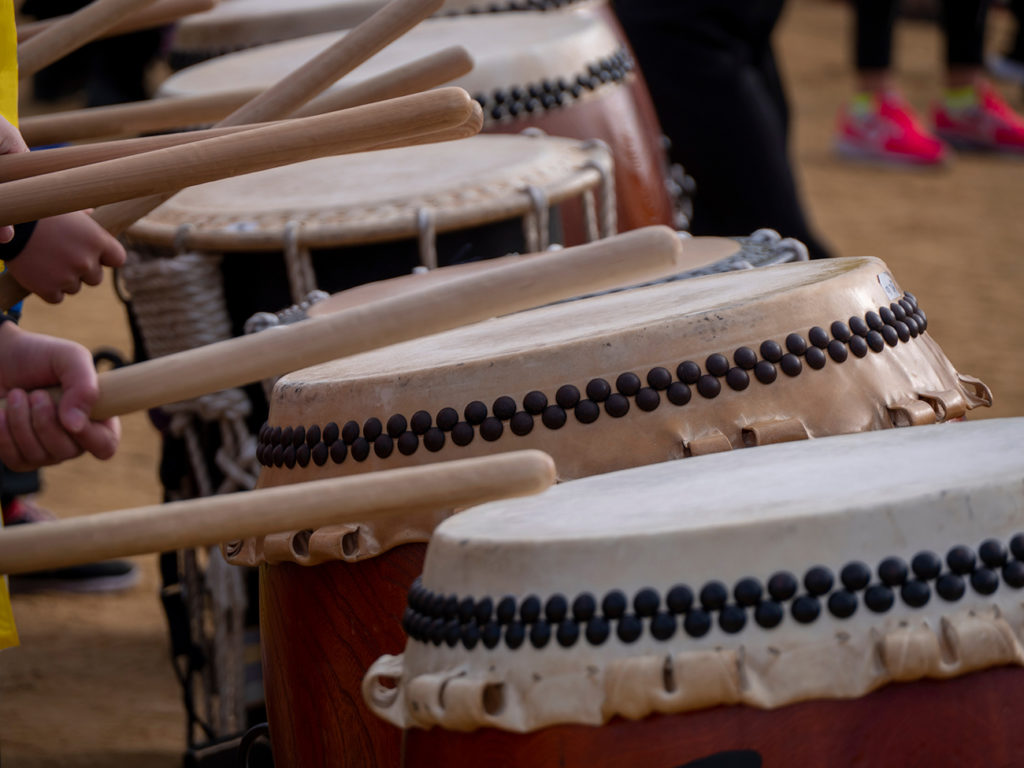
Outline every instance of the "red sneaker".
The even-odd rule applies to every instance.
[[[901,164],[922,165],[936,165],[946,161],[947,150],[944,144],[924,128],[910,106],[895,93],[878,94],[875,100],[874,110],[865,115],[854,114],[847,108],[841,109],[837,121],[836,149],[841,154],[851,158]]]
[[[999,152],[1024,153],[1024,119],[1010,108],[990,85],[984,83],[978,87],[978,102],[975,106],[962,110],[950,110],[940,106],[934,110],[934,120],[937,133],[944,139],[957,148]]]

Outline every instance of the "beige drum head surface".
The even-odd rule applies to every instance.
[[[588,148],[576,140],[539,136],[480,135],[466,140],[324,158],[191,187],[181,192],[130,229],[132,240],[170,245],[180,227],[189,225],[189,246],[205,250],[280,248],[286,224],[301,222],[303,244],[321,246],[371,242],[413,236],[417,233],[417,211],[428,208],[434,215],[438,232],[522,216],[533,209],[526,187],[532,185],[543,189],[552,205],[598,185],[601,175],[589,164],[607,162],[605,151],[597,147]]]
[[[426,20],[340,80],[339,84],[353,84],[449,46],[460,45],[467,49],[475,62],[474,71],[450,84],[463,87],[472,94],[490,95],[493,90],[548,82],[554,85],[562,78],[570,87],[577,76],[591,76],[590,66],[600,69],[621,47],[609,27],[595,15],[571,13],[556,14],[521,13],[480,15]],[[247,88],[265,88],[308,61],[336,40],[341,33],[329,33],[264,46],[220,57],[188,68],[168,78],[160,87],[159,96],[191,96]]]

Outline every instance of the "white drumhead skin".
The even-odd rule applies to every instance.
[[[542,188],[552,205],[597,186],[601,175],[589,164],[611,165],[605,149],[585,146],[576,140],[543,136],[481,135],[464,140],[322,158],[186,188],[128,230],[131,240],[171,246],[180,227],[190,225],[189,247],[212,250],[244,250],[256,247],[282,248],[285,228],[295,221],[302,223],[301,241],[307,245],[331,246],[410,237],[417,233],[417,212],[424,207],[432,211],[438,232],[522,216],[533,209],[527,185]]]
[[[525,12],[513,14],[491,14],[426,20],[341,79],[335,87],[356,83],[450,46],[460,45],[466,48],[474,60],[474,71],[448,84],[463,87],[472,94],[489,93],[495,89],[561,78],[573,79],[591,64],[614,54],[621,47],[611,29],[595,15],[574,13],[553,14]],[[345,33],[327,33],[264,46],[219,57],[185,69],[169,77],[161,84],[158,96],[192,96],[239,89],[268,87],[321,52]]]
[[[806,699],[856,697],[890,681],[949,677],[996,665],[1024,663],[1024,562],[1024,419],[1003,419],[834,437],[640,468],[565,483],[535,497],[490,503],[453,517],[438,527],[428,549],[422,586],[429,594],[498,602],[507,594],[519,607],[527,596],[565,598],[569,607],[581,593],[593,596],[601,617],[603,597],[615,589],[623,593],[640,635],[623,639],[613,616],[608,637],[599,644],[587,638],[588,620],[567,648],[555,640],[559,621],[550,626],[551,639],[534,648],[529,620],[523,645],[510,648],[504,635],[488,649],[482,642],[434,643],[415,627],[403,658],[385,657],[373,666],[363,689],[371,706],[400,727],[440,725],[460,730],[485,726],[525,731],[561,723],[599,724],[618,714],[629,718],[735,703],[771,708]],[[761,603],[771,600],[767,584],[780,571],[795,576],[796,594],[777,597],[782,610],[778,624],[764,626],[753,606],[739,607],[732,591],[745,578],[761,586]],[[633,599],[643,589],[655,589],[663,621],[672,614],[676,625],[669,638],[654,638],[651,618],[636,618]],[[877,567],[888,558],[898,558],[914,590],[893,586],[886,605]],[[701,590],[712,581],[724,586],[732,631],[723,626],[724,607],[699,611]],[[696,602],[683,613],[667,611],[666,594],[675,585],[689,586]],[[839,580],[845,566],[865,563],[870,581],[847,587]],[[976,573],[956,576],[949,552],[966,547]],[[813,568],[824,568],[832,578],[811,598],[805,580]],[[681,620],[700,611],[711,620],[707,634],[686,631]],[[832,609],[831,599],[838,594],[856,604],[851,616]],[[936,572],[917,571],[914,557],[930,553]],[[397,693],[377,688],[376,677],[399,677]],[[430,616],[429,599],[412,600],[417,614]]]

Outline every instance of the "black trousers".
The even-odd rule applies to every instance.
[[[891,67],[894,24],[900,0],[855,0],[854,48],[856,68],[860,70],[869,69],[887,69]],[[981,66],[983,59],[984,26],[989,4],[988,0],[942,0],[942,23],[946,39],[946,50],[945,63],[949,66]]]
[[[691,231],[697,235],[743,235],[766,226],[777,230],[784,236],[797,238],[807,245],[813,259],[830,255],[808,224],[801,205],[788,154],[788,106],[771,47],[771,35],[783,5],[783,0],[618,0],[614,8],[629,39],[653,98],[662,129],[671,141],[670,157],[697,180]]]

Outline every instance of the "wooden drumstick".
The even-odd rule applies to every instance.
[[[207,11],[216,6],[216,0],[155,0],[152,4],[125,16],[117,24],[98,35],[96,39],[104,38],[167,25],[186,16]],[[47,29],[64,20],[66,16],[19,24],[17,28],[18,43],[21,44]]]
[[[474,113],[475,102],[460,88],[446,88],[347,110],[261,126],[250,130],[15,181],[0,184],[0,210],[6,221],[13,224],[153,193],[326,155],[352,152],[450,128],[461,128]],[[118,227],[101,221],[112,234],[119,234]]]
[[[384,515],[429,509],[463,508],[493,500],[539,493],[555,482],[555,464],[549,455],[535,449],[484,457],[447,461],[420,467],[394,469],[353,476],[97,514],[0,530],[0,574],[13,574],[64,567],[106,559],[219,544],[231,540],[286,531],[347,523],[364,523]]]
[[[46,29],[18,47],[18,59],[19,79],[27,78],[76,49],[95,39],[105,31],[115,25],[126,15],[137,11],[151,4],[155,0],[93,0],[89,4]]]
[[[0,156],[0,183],[27,178],[152,151],[245,131],[270,124],[264,123],[254,125],[234,126],[97,143],[64,147]],[[465,138],[479,133],[484,118],[478,104],[469,118],[457,127],[371,146],[367,150]]]
[[[525,259],[483,271],[470,273],[439,285],[261,333],[231,339],[99,374],[100,396],[90,415],[96,420],[142,410],[249,383],[324,362],[590,292],[636,283],[678,271],[681,241],[671,228],[655,225],[595,242],[545,254],[543,258]]]
[[[162,131],[217,122],[258,95],[261,89],[243,89],[199,96],[161,98],[147,101],[25,117],[19,127],[28,145],[35,146],[154,131]],[[351,86],[342,86],[320,96],[290,116],[306,116],[410,94],[440,86],[470,71],[474,62],[462,46],[454,46],[420,58]]]

